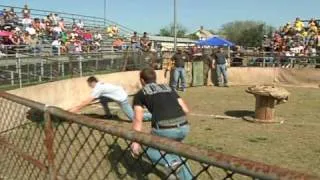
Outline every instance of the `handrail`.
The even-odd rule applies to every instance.
[[[130,28],[120,24],[114,21],[107,19],[105,19],[101,17],[91,16],[78,14],[72,13],[68,13],[61,11],[57,11],[43,10],[28,8],[32,11],[50,13],[55,13],[64,15],[75,16],[87,18],[91,18],[92,20],[93,21],[98,20],[102,20],[97,22],[105,22],[110,25],[110,24],[114,24],[118,26],[124,30],[128,32],[132,32],[136,31]],[[9,8],[20,9],[20,10],[24,9],[21,7],[13,6],[1,5],[0,3],[0,7]],[[19,13],[21,12],[17,12],[15,13]]]

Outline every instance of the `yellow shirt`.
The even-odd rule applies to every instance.
[[[304,25],[302,21],[296,21],[295,24],[295,28],[300,31],[301,30],[303,29]]]

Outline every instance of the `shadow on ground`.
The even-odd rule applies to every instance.
[[[247,116],[253,116],[255,112],[254,111],[244,110],[229,110],[231,111],[227,111],[226,110],[225,115],[234,117],[241,118]]]
[[[114,115],[108,116],[92,113],[86,113],[81,115],[87,116],[93,118],[105,120],[119,121],[122,122],[132,122],[128,120],[125,120],[117,115]]]
[[[159,167],[154,166],[152,163],[144,158],[140,157],[139,159],[134,159],[131,154],[131,152],[127,149],[122,149],[120,145],[116,144],[114,144],[110,150],[110,152],[108,156],[108,159],[111,165],[111,168],[109,172],[110,173],[112,172],[116,174],[117,178],[121,179],[125,179],[128,175],[132,178],[141,180],[148,179],[149,179],[147,175],[151,173],[152,175],[157,177],[163,180],[166,176],[163,170],[159,169]]]

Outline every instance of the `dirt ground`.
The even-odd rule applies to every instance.
[[[319,134],[320,130],[320,89],[292,88],[287,88],[291,93],[289,100],[286,104],[282,104],[276,107],[276,116],[285,119],[284,124],[259,124],[251,123],[241,120],[222,120],[211,118],[207,116],[189,116],[192,127],[191,132],[185,143],[207,148],[253,160],[301,171],[320,175],[320,138]],[[200,114],[208,114],[237,116],[250,115],[254,109],[255,102],[253,96],[244,92],[247,87],[242,87],[220,88],[214,88],[210,87],[204,88],[192,88],[182,95],[188,103],[193,113]]]
[[[285,87],[291,93],[289,100],[286,104],[282,104],[276,107],[276,116],[284,120],[284,124],[261,124],[251,123],[243,120],[221,119],[215,119],[209,115],[224,115],[238,117],[252,115],[254,109],[255,101],[252,95],[245,93],[246,86],[236,86],[238,87],[222,88],[211,87],[191,88],[181,95],[189,105],[192,112],[188,118],[191,125],[191,133],[184,142],[197,146],[265,163],[303,172],[314,174],[320,176],[320,138],[319,134],[320,130],[320,89]],[[113,123],[123,126],[130,127],[130,123],[118,122]],[[150,124],[145,122],[145,130],[148,131]],[[85,112],[93,112],[91,108]],[[102,112],[100,108],[94,112]]]

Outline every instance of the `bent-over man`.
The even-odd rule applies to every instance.
[[[70,112],[74,112],[74,113],[78,112],[83,108],[89,105],[93,102],[98,99],[103,107],[107,118],[110,118],[111,116],[110,110],[108,104],[110,102],[114,102],[118,103],[121,108],[126,115],[130,120],[134,120],[134,112],[131,105],[129,104],[128,100],[128,96],[124,89],[120,86],[115,85],[107,83],[99,82],[97,78],[92,76],[87,79],[88,86],[89,85],[93,90],[91,94],[87,99],[83,101],[78,105],[74,106],[73,108],[69,109]],[[143,116],[144,121],[145,120],[151,120],[151,114],[146,112]]]
[[[158,136],[169,138],[176,141],[183,141],[189,132],[189,125],[185,114],[189,112],[187,105],[170,86],[156,83],[156,74],[154,70],[150,68],[145,68],[140,73],[140,80],[143,88],[135,95],[133,105],[134,106],[135,118],[133,122],[133,129],[137,131],[142,131],[143,109],[145,106],[152,115],[152,134]],[[192,174],[187,164],[182,164],[181,159],[179,156],[172,154],[167,154],[163,157],[164,153],[158,150],[151,148],[147,148],[147,154],[153,162],[158,162],[162,165],[171,169],[175,170],[176,175],[181,179],[187,180],[192,179]],[[141,148],[139,144],[134,142],[131,146],[134,155],[139,155]]]

